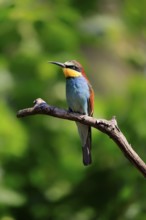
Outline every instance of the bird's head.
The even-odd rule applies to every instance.
[[[73,77],[78,77],[83,75],[86,78],[83,67],[82,67],[80,63],[74,60],[70,60],[72,61],[68,61],[64,63],[53,61],[49,61],[49,63],[55,64],[61,67],[62,67],[64,74],[66,78]]]

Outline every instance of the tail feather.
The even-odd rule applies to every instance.
[[[80,124],[82,123],[77,122],[76,124],[77,124],[78,129],[82,143],[82,149],[83,159],[83,163],[84,165],[88,165],[92,163],[91,152],[91,127],[86,125]]]
[[[86,140],[86,144],[82,147],[83,157],[83,161],[84,165],[88,165],[92,163],[91,152],[91,127],[88,127],[88,135]]]

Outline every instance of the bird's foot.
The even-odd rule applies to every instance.
[[[69,113],[73,113],[73,111],[70,107],[68,110]]]

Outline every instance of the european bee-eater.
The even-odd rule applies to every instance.
[[[55,64],[63,68],[63,70],[66,80],[66,97],[68,105],[70,111],[91,116],[93,116],[94,98],[94,93],[91,84],[90,84],[88,79],[81,64],[74,60],[70,61],[63,63],[51,61],[50,62],[50,63]],[[76,122],[82,143],[83,161],[84,165],[88,165],[91,164],[91,128],[90,126],[84,125],[78,122]]]

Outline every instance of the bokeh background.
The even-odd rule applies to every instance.
[[[68,121],[41,115],[20,119],[16,118],[16,113],[20,109],[32,106],[34,99],[41,97],[51,105],[67,109],[65,97],[65,80],[61,69],[56,66],[46,63],[50,60],[63,62],[74,59],[82,63],[90,80],[95,92],[95,106],[94,117],[110,119],[115,115],[121,129],[138,154],[146,161],[146,35],[146,1],[128,0],[79,0],[0,0],[0,220],[7,220],[114,220],[146,220],[146,185],[144,177],[132,166],[112,140],[105,135],[93,129],[93,164],[85,168],[82,163],[81,146],[75,123]]]

